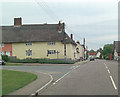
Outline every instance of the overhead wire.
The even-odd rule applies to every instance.
[[[58,18],[56,14],[54,14],[54,13],[51,9],[47,4],[48,3],[43,0],[40,0],[40,2],[36,1],[38,0],[33,0],[47,13],[47,14],[51,19],[55,21],[59,21],[63,19]],[[66,29],[70,35],[71,33],[75,35],[75,37],[79,38],[80,39],[84,39],[77,34],[69,27],[67,27],[69,26],[65,24],[66,28]]]
[[[40,0],[40,2],[39,2],[36,0],[34,0],[38,5],[39,6],[42,8],[53,21],[59,21],[63,20],[59,18],[51,9],[47,4],[48,3],[44,1],[46,0]],[[82,40],[82,42],[84,38],[80,37],[81,36],[77,33],[74,33],[76,32],[72,30],[68,25],[69,24],[65,24],[66,27],[65,27],[67,31],[67,33],[72,34],[76,35],[74,36],[76,37],[80,40]],[[93,44],[97,44],[96,43],[88,41],[87,42],[88,43]],[[82,33],[86,34],[83,32],[82,32]]]

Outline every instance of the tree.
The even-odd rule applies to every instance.
[[[111,53],[112,55],[113,49],[113,44],[107,44],[105,45],[104,46],[104,47],[102,51],[102,55],[104,56],[104,59],[109,59],[110,55]]]

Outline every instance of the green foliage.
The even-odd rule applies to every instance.
[[[40,63],[45,64],[43,63],[52,64],[74,64],[75,62],[71,60],[66,60],[52,59],[12,59],[8,62],[19,63]]]
[[[37,79],[37,76],[34,74],[29,73],[25,72],[16,71],[2,70],[2,95],[5,95],[19,89],[20,88],[22,88],[24,86]]]
[[[104,59],[108,60],[110,56],[111,53],[112,55],[113,51],[113,44],[106,44],[108,45],[104,45],[104,47],[102,51],[102,53],[104,57]]]
[[[100,59],[102,59],[102,54],[100,54]]]
[[[9,57],[6,55],[2,55],[2,60],[3,60],[7,62],[9,61]]]

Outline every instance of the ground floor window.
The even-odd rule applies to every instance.
[[[26,51],[26,56],[31,56],[32,55],[32,51],[33,50],[29,49],[27,50]]]
[[[56,54],[56,50],[47,50],[47,53],[50,54]]]

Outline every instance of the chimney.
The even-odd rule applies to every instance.
[[[59,24],[58,31],[60,34],[62,31],[61,26],[61,22],[59,20],[59,23],[58,26]]]
[[[19,18],[14,18],[14,26],[21,26],[22,24],[22,18],[21,17]]]
[[[73,34],[71,34],[71,38],[73,41]]]

